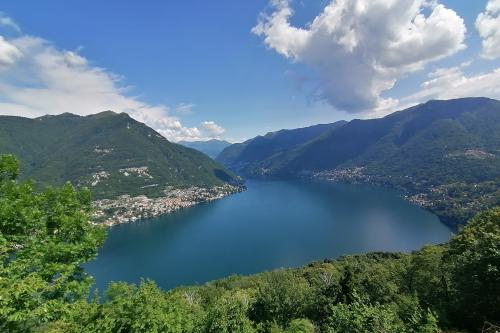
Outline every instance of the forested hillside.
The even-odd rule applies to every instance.
[[[238,155],[227,154],[234,147],[229,147],[220,155],[219,160],[236,171],[252,176],[296,177],[309,176],[343,181],[364,182],[393,186],[403,191],[413,201],[436,212],[444,221],[451,225],[461,224],[480,210],[500,204],[500,101],[483,98],[465,98],[446,101],[431,101],[378,119],[362,120],[353,120],[305,144],[287,149],[277,154],[254,160],[250,165],[246,163],[247,159]],[[246,164],[244,168],[238,168],[242,164]]]
[[[324,124],[290,130],[282,130],[275,132],[270,132],[263,136],[259,136],[241,143],[233,144],[222,151],[217,158],[221,163],[242,174],[251,174],[256,170],[262,171],[262,165],[266,165],[267,161],[278,160],[290,151],[298,148],[312,140],[316,139],[345,124],[345,120],[330,124]]]
[[[399,332],[425,333],[445,331],[474,332],[500,325],[500,209],[496,208],[478,215],[447,244],[426,247],[412,254],[394,253],[371,253],[312,263],[306,267],[273,271],[246,277],[235,276],[198,286],[178,288],[170,291],[162,291],[151,281],[144,281],[138,286],[122,283],[111,283],[103,299],[88,295],[92,280],[81,268],[81,264],[93,258],[104,240],[104,229],[89,223],[90,194],[87,190],[77,191],[70,185],[37,193],[30,184],[17,182],[18,162],[11,156],[0,156],[0,331],[5,332],[301,332]]]
[[[172,143],[151,128],[134,120],[124,113],[119,114],[109,111],[84,117],[71,114],[66,114],[29,119],[20,117],[0,116],[0,153],[15,154],[22,162],[21,179],[32,179],[41,187],[48,185],[63,185],[67,180],[79,186],[89,186],[95,198],[113,198],[121,194],[157,196],[162,194],[166,187],[205,186],[212,186],[234,181],[234,175],[224,167],[198,151]]]

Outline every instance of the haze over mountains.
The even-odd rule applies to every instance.
[[[231,143],[224,140],[213,139],[205,141],[180,141],[177,143],[186,147],[192,148],[204,153],[205,154],[214,159],[227,147],[231,145]]]
[[[84,117],[67,113],[56,116],[45,116],[33,119],[9,116],[0,116],[0,153],[14,154],[21,160],[21,176],[25,179],[33,179],[41,185],[59,185],[67,181],[90,187],[95,198],[112,198],[122,194],[155,196],[160,195],[166,186],[182,187],[218,185],[235,180],[233,174],[223,166],[198,151],[170,142],[154,130],[123,113],[119,114],[109,111]]]
[[[222,151],[217,158],[217,160],[234,170],[246,174],[254,174],[253,170],[258,169],[264,164],[280,155],[297,148],[311,140],[315,139],[327,132],[335,129],[347,123],[346,121],[341,121],[331,124],[323,124],[302,128],[290,130],[282,130],[275,132],[270,132],[263,136],[259,136],[241,143],[234,144]]]
[[[303,136],[304,129],[275,132],[226,148],[216,159],[235,171],[248,176],[294,177],[308,175],[321,175],[330,178],[387,184],[404,190],[411,195],[440,193],[444,199],[443,207],[435,207],[442,216],[449,216],[455,223],[471,216],[467,213],[447,212],[454,197],[449,191],[456,191],[458,187],[468,187],[469,203],[480,195],[486,206],[500,204],[500,197],[496,185],[500,178],[500,101],[484,98],[464,98],[445,101],[432,101],[392,114],[380,119],[360,120],[331,124],[332,128],[323,127],[309,136]],[[279,142],[283,139],[283,133],[292,144],[281,146]],[[470,195],[471,187],[479,191],[477,195]],[[426,196],[423,201],[432,200]],[[460,204],[455,201],[452,206]],[[464,189],[457,191],[463,193]]]

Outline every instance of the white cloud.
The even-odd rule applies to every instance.
[[[441,68],[434,71],[429,74],[429,79],[422,84],[418,92],[405,98],[401,99],[401,103],[406,104],[414,104],[433,99],[449,99],[465,97],[487,97],[496,99],[500,99],[500,67],[490,72],[471,75],[465,75],[464,70],[467,64],[461,66],[449,68]]]
[[[31,36],[23,36],[8,40],[0,36],[0,114],[33,117],[49,114],[58,114],[66,112],[82,115],[92,114],[105,110],[112,110],[116,112],[125,112],[137,120],[145,123],[153,128],[170,140],[175,141],[187,139],[203,139],[204,132],[195,127],[184,127],[178,118],[170,115],[170,109],[164,105],[151,105],[130,94],[130,89],[123,85],[123,79],[105,69],[94,66],[85,58],[76,52],[59,50],[51,43],[43,39]]]
[[[483,39],[482,44],[483,48],[482,55],[484,58],[493,60],[494,59],[500,58],[500,0],[490,0],[487,4],[485,12],[479,14],[476,21],[476,27],[480,35]]]
[[[212,138],[220,137],[225,131],[225,129],[213,121],[206,121],[201,124],[203,128],[207,133],[209,137],[214,137]]]
[[[13,65],[18,59],[22,57],[22,54],[20,50],[15,46],[7,41],[4,37],[0,35],[0,70],[5,67],[7,67]]]
[[[380,98],[381,93],[392,88],[398,79],[412,72],[422,69],[427,63],[441,59],[465,48],[464,41],[466,30],[463,19],[457,13],[434,1],[414,0],[332,0],[316,18],[306,27],[293,27],[290,22],[293,11],[288,0],[272,0],[274,12],[269,15],[262,15],[258,24],[251,30],[256,34],[264,37],[265,44],[279,53],[295,62],[305,63],[316,70],[318,87],[316,93],[318,97],[326,100],[336,108],[352,112],[360,112],[394,103]]]
[[[196,106],[196,104],[192,103],[186,103],[182,102],[177,105],[174,110],[176,113],[183,114],[189,114],[193,112],[193,110]]]
[[[8,27],[17,32],[21,32],[21,29],[13,19],[5,15],[4,13],[0,12],[0,26],[4,26]]]

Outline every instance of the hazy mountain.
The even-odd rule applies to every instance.
[[[268,160],[278,160],[280,156],[284,155],[289,152],[312,140],[317,138],[345,124],[345,120],[330,124],[322,124],[303,128],[288,130],[282,130],[275,132],[270,132],[263,136],[259,136],[241,143],[233,144],[222,151],[217,158],[217,160],[234,170],[238,172],[249,174],[253,174],[255,170],[259,170],[261,166],[266,164]]]
[[[212,158],[216,158],[218,154],[222,151],[227,147],[231,145],[231,143],[224,140],[211,139],[207,141],[181,141],[177,143],[187,147],[192,148],[197,150],[207,155]]]
[[[166,186],[215,185],[234,180],[233,174],[223,166],[198,151],[170,142],[158,133],[144,124],[136,121],[124,113],[119,114],[109,111],[84,117],[67,113],[55,116],[45,116],[33,119],[0,115],[0,153],[13,153],[22,161],[22,178],[31,178],[43,185],[58,185],[68,180],[78,185],[90,186],[95,197],[114,197],[121,194],[136,194],[159,195]]]

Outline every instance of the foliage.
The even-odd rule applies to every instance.
[[[497,324],[500,320],[500,217],[500,207],[483,213],[472,219],[450,243],[448,252],[445,259],[449,263],[453,277],[453,283],[452,288],[455,320],[463,321],[467,327],[472,328],[480,326],[484,321],[496,319]]]
[[[437,320],[430,312],[423,311],[415,300],[409,309],[393,303],[385,304],[371,304],[357,297],[351,304],[340,303],[331,307],[331,314],[327,320],[327,331],[332,332],[359,333],[363,332],[370,333],[395,332],[434,333],[438,333]]]
[[[31,183],[20,183],[16,180],[17,162],[12,156],[1,156],[0,164],[0,326],[2,332],[218,332],[285,332],[294,333],[325,332],[387,332],[432,333],[442,330],[477,331],[487,322],[497,326],[500,322],[500,207],[478,215],[447,244],[425,247],[411,254],[393,253],[371,253],[315,262],[299,269],[285,269],[248,276],[235,276],[194,287],[182,287],[164,292],[151,281],[142,281],[138,286],[125,283],[111,283],[103,299],[89,293],[91,279],[81,268],[81,264],[93,258],[105,235],[102,229],[89,223],[90,197],[88,190],[76,191],[69,183],[58,189],[50,188],[42,192],[35,192]]]
[[[255,332],[252,323],[248,317],[248,311],[250,299],[246,293],[237,291],[233,293],[228,292],[221,296],[209,309],[206,321],[206,332],[215,333],[230,333],[235,332],[248,333]]]
[[[90,204],[90,192],[85,189],[77,192],[69,183],[59,189],[49,188],[41,193],[36,193],[30,183],[18,183],[16,179],[18,162],[11,156],[1,156],[0,161],[0,242],[0,330],[6,331],[27,330],[42,323],[55,320],[62,316],[70,304],[86,298],[91,284],[91,279],[79,266],[96,256],[97,248],[103,243],[105,234],[102,228],[89,224]]]
[[[151,281],[144,281],[137,287],[124,283],[115,283],[111,285],[107,291],[107,302],[100,306],[98,318],[94,323],[89,323],[87,329],[91,328],[90,331],[105,332],[165,332],[176,333],[191,332],[197,327],[201,309],[195,302],[191,302],[181,295],[164,293]]]
[[[251,313],[251,318],[257,322],[265,322],[270,323],[274,321],[283,326],[289,323],[292,319],[304,317],[307,312],[309,304],[312,304],[312,291],[305,279],[298,278],[291,272],[283,271],[279,271],[266,277],[264,283],[259,289],[255,298]]]
[[[307,319],[295,319],[290,322],[290,323],[286,331],[288,333],[313,333],[315,332],[315,328],[313,324]]]

